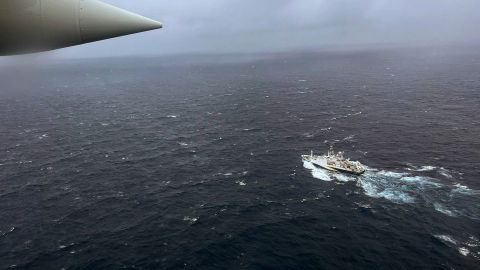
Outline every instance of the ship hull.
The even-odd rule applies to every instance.
[[[339,168],[335,168],[335,170],[343,173],[351,174],[359,176],[365,173],[365,171],[355,172],[356,171],[351,171]]]
[[[326,162],[319,162],[315,160],[312,160],[311,156],[305,155],[301,157],[303,160],[311,163],[315,166],[329,171],[335,172],[339,172],[359,176],[365,173],[365,171],[357,171],[359,172],[347,170],[342,168],[334,167],[327,165]]]

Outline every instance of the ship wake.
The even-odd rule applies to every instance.
[[[464,185],[457,183],[452,184],[452,173],[447,174],[445,168],[439,168],[429,167],[427,172],[431,175],[425,176],[426,169],[422,170],[415,170],[407,169],[403,171],[395,171],[379,170],[372,168],[367,168],[367,171],[361,176],[353,176],[340,173],[330,172],[315,166],[309,162],[304,161],[303,166],[311,171],[313,177],[325,181],[352,182],[356,182],[356,187],[362,190],[365,195],[374,198],[387,200],[394,203],[401,204],[412,204],[417,203],[427,205],[436,211],[445,215],[453,217],[467,217],[473,219],[480,219],[480,191],[471,189]],[[431,176],[433,170],[438,170],[438,177]],[[455,207],[462,204],[463,208]]]

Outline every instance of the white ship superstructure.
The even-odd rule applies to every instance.
[[[314,155],[312,151],[310,155],[302,155],[302,160],[309,162],[316,166],[323,168],[330,171],[349,173],[351,174],[360,175],[365,172],[365,168],[360,162],[356,161],[352,161],[349,159],[344,157],[344,153],[342,152],[335,153],[331,148],[326,155]]]

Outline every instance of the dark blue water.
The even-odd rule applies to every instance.
[[[480,269],[480,54],[474,50],[392,50],[388,51],[336,52],[287,55],[147,58],[76,60],[25,67],[0,67],[0,269],[397,269]],[[358,177],[330,174],[302,163],[300,156],[313,150],[320,153],[332,146],[370,167],[365,176]]]

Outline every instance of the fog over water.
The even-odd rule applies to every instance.
[[[413,45],[440,45],[476,43],[480,40],[476,28],[480,23],[478,13],[480,2],[473,0],[456,1],[452,0],[426,0],[412,1],[390,0],[302,0],[298,1],[278,0],[255,1],[251,0],[233,0],[177,1],[155,0],[134,1],[126,0],[109,0],[110,3],[158,20],[164,23],[165,29],[103,42],[63,50],[55,53],[61,56],[72,57],[90,57],[141,54],[146,55],[196,53],[233,53],[270,52],[296,50],[313,50],[340,46],[351,48],[370,46]]]

